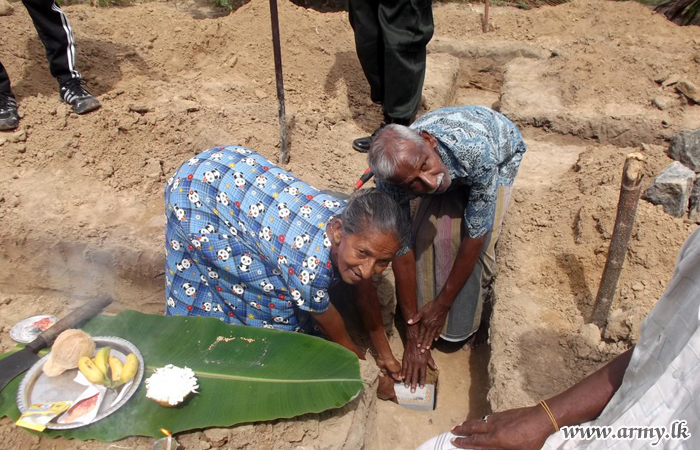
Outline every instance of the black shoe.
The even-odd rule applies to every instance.
[[[376,135],[382,128],[386,126],[386,122],[382,122],[380,126],[369,136],[364,137],[360,138],[354,140],[352,144],[353,149],[361,153],[366,153],[368,152],[373,141]]]
[[[59,91],[61,100],[71,105],[74,112],[78,114],[84,114],[100,108],[101,105],[99,101],[88,92],[83,86],[84,82],[82,79],[76,78],[60,85],[60,91]]]
[[[372,143],[378,132],[388,124],[396,124],[401,125],[408,126],[415,120],[415,115],[409,119],[398,119],[390,117],[385,114],[384,119],[378,128],[369,136],[364,137],[360,138],[354,140],[352,145],[353,149],[359,152],[364,153],[368,152]]]
[[[0,130],[15,130],[19,125],[19,118],[17,104],[15,98],[10,94],[0,93]]]

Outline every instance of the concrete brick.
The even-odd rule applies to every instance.
[[[700,175],[696,178],[695,183],[690,195],[690,209],[689,216],[690,220],[700,223]]]
[[[691,169],[696,173],[700,173],[700,129],[692,131],[683,131],[677,134],[672,138],[671,145],[668,152],[669,157],[680,162],[687,167]]]
[[[695,173],[678,161],[674,161],[665,168],[646,191],[645,198],[653,204],[658,205],[662,205],[665,212],[670,215],[677,217],[681,217],[685,215],[688,207],[688,203],[695,178]]]

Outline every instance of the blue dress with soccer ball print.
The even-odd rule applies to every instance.
[[[313,333],[315,328],[308,313],[326,311],[329,307],[328,289],[333,281],[333,269],[330,257],[330,241],[325,231],[329,220],[342,212],[346,202],[323,193],[273,164],[262,156],[245,147],[229,146],[210,149],[192,158],[181,166],[165,188],[166,220],[166,315],[211,316],[228,323]]]

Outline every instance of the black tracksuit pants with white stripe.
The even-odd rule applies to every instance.
[[[72,28],[69,23],[68,18],[58,5],[52,0],[22,0],[34,24],[40,39],[45,47],[51,75],[58,80],[59,85],[73,78],[81,78],[80,74],[75,68],[75,45]],[[9,77],[4,67],[0,61],[0,93],[11,93],[11,87]]]

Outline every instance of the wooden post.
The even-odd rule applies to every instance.
[[[484,12],[482,20],[482,31],[486,34],[489,30],[489,16],[490,0],[484,0],[485,5],[484,6]]]
[[[628,154],[624,164],[616,219],[604,270],[591,317],[591,322],[598,326],[601,330],[606,326],[617,285],[627,251],[634,223],[637,206],[641,191],[641,181],[643,177],[644,157],[640,152]]]
[[[285,164],[289,161],[286,123],[284,90],[281,51],[277,0],[269,0],[270,8],[272,35],[274,61],[275,67],[277,92],[278,102],[278,109],[281,132],[281,150],[279,160],[279,164]]]

